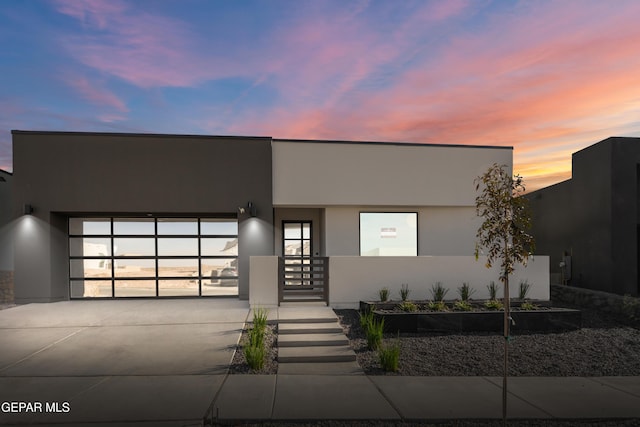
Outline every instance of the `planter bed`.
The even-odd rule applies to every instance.
[[[501,310],[493,310],[481,309],[481,304],[475,302],[476,308],[471,311],[427,311],[405,312],[398,310],[398,302],[368,302],[360,301],[360,311],[372,310],[377,318],[384,318],[385,328],[388,332],[493,332],[502,331],[505,313]],[[548,303],[533,301],[541,308],[534,310],[521,310],[519,306],[511,308],[511,316],[514,322],[511,329],[513,333],[524,332],[559,332],[580,329],[582,325],[581,314],[580,310],[550,307]],[[413,302],[420,306],[427,302]],[[512,304],[518,303],[512,300]]]

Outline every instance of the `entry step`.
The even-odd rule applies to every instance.
[[[356,360],[355,352],[349,347],[345,346],[315,346],[311,347],[284,347],[278,349],[278,363],[324,363],[351,362]]]
[[[278,335],[295,334],[332,334],[343,333],[342,329],[337,322],[332,322],[328,323],[324,322],[320,323],[319,322],[313,323],[283,323],[279,322],[278,329]]]
[[[332,346],[349,345],[349,341],[343,333],[315,333],[311,334],[289,334],[279,335],[278,340],[278,347],[294,347],[317,346]]]
[[[364,375],[364,372],[356,361],[351,361],[349,362],[317,363],[283,363],[278,365],[278,374],[283,375]]]

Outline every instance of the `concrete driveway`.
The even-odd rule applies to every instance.
[[[115,422],[122,426],[127,422],[147,422],[151,425],[185,425],[198,423],[220,387],[249,311],[248,302],[234,299],[168,299],[154,300],[71,301],[47,304],[31,304],[0,311],[0,424],[74,423]]]

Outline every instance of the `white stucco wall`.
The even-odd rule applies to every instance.
[[[410,291],[410,299],[419,300],[428,300],[432,299],[431,288],[436,282],[440,282],[448,291],[445,299],[455,299],[458,295],[457,289],[466,281],[475,292],[471,298],[486,299],[489,295],[487,285],[493,280],[499,287],[498,295],[502,296],[502,286],[499,280],[498,268],[486,269],[484,257],[476,261],[474,256],[371,257],[343,256],[334,256],[329,259],[330,267],[330,305],[335,308],[357,308],[360,300],[378,300],[378,291],[385,286],[390,290],[390,298],[398,300],[402,283],[408,284]],[[250,306],[272,307],[277,305],[277,271],[278,257],[251,257],[250,292]],[[532,299],[550,300],[549,272],[549,256],[537,256],[531,260],[526,268],[519,267],[510,279],[510,291],[512,297],[517,297],[520,282],[526,280],[532,285],[528,297]]]
[[[359,248],[360,240],[359,230],[360,212],[418,212],[418,255],[473,255],[477,229],[481,221],[476,215],[474,206],[440,207],[382,207],[376,208],[370,207],[329,207],[325,209],[324,238],[326,256],[360,256]]]
[[[494,163],[512,165],[512,149],[501,147],[452,146],[349,143],[274,140],[272,144],[273,178],[273,206],[473,206],[476,195],[473,180]]]
[[[476,261],[474,256],[393,257],[330,257],[330,305],[335,308],[356,308],[360,300],[378,300],[378,291],[385,286],[389,289],[391,299],[399,299],[399,291],[403,283],[407,283],[411,292],[410,299],[427,300],[432,299],[431,288],[436,282],[441,282],[442,286],[449,289],[445,299],[455,299],[458,295],[457,289],[466,281],[475,291],[473,298],[484,299],[489,297],[487,286],[492,280],[501,287],[498,295],[502,296],[502,289],[497,268],[487,269],[483,258]],[[525,269],[520,266],[510,279],[510,291],[512,297],[518,297],[519,282],[525,280],[532,284],[528,297],[534,299],[549,300],[549,256],[536,256]]]
[[[278,257],[274,256],[250,256],[250,263],[249,286],[249,301],[251,307],[276,307],[278,304]]]

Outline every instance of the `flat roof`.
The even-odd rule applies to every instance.
[[[441,147],[477,148],[488,149],[502,149],[513,150],[513,146],[482,145],[464,144],[455,144],[412,142],[378,141],[331,140],[310,139],[277,138],[266,136],[250,136],[228,135],[177,134],[141,133],[111,132],[64,131],[21,130],[11,130],[12,135],[20,134],[31,135],[76,135],[99,136],[118,136],[141,137],[168,138],[190,138],[207,139],[214,138],[237,139],[257,139],[261,140],[268,139],[277,142],[302,142],[317,143],[340,144],[392,145],[399,146],[418,146]]]

